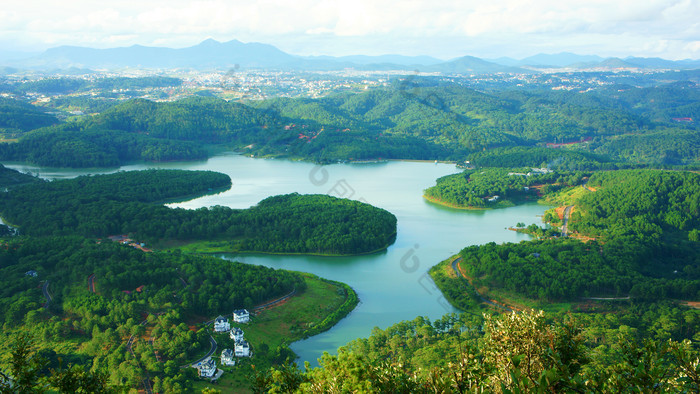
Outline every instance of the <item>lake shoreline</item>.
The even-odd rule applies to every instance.
[[[165,251],[180,250],[183,252],[188,253],[210,255],[224,254],[239,255],[259,255],[282,256],[289,256],[302,257],[306,256],[321,257],[347,257],[364,256],[377,254],[385,251],[394,244],[394,241],[380,248],[370,251],[358,253],[348,254],[317,253],[299,252],[272,252],[260,251],[234,250],[210,248],[204,247],[208,251],[190,251],[185,248],[189,245],[164,249]],[[191,244],[211,242],[217,242],[215,241],[196,241]],[[395,240],[396,235],[396,234],[393,235]]]
[[[493,209],[494,208],[482,207],[465,206],[449,203],[434,197],[428,196],[423,193],[423,198],[427,201],[431,203],[443,206],[454,209],[462,210],[466,210],[485,211]]]

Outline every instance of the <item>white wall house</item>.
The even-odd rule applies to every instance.
[[[231,366],[235,365],[235,358],[234,353],[232,349],[224,349],[221,354],[221,360],[222,364],[229,366]]]
[[[217,371],[216,361],[209,357],[206,358],[206,359],[196,364],[195,367],[199,372],[199,377],[209,378],[213,377]]]
[[[225,332],[230,330],[230,325],[229,321],[225,318],[221,316],[220,316],[215,319],[214,324],[214,331],[217,332]]]
[[[243,330],[237,327],[233,327],[230,331],[230,338],[234,340],[235,341],[242,341],[244,338],[244,334]]]
[[[250,357],[250,347],[247,341],[243,340],[241,341],[236,341],[234,349],[234,353],[236,357]]]
[[[240,309],[238,310],[234,310],[233,313],[233,318],[234,322],[239,323],[248,323],[250,320],[250,316],[249,312],[245,309]]]

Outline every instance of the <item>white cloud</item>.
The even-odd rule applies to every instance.
[[[67,0],[63,2],[48,2],[44,0],[4,0],[0,14],[0,44],[10,42],[37,45],[74,44],[101,47],[136,44],[180,47],[194,44],[208,37],[224,40],[238,39],[292,46],[308,53],[324,48],[349,53],[372,52],[381,48],[393,52],[399,49],[441,56],[458,56],[460,51],[494,48],[512,52],[546,49],[557,51],[598,46],[599,51],[616,51],[646,50],[651,53],[677,56],[700,35],[700,0],[618,0],[613,2],[608,0],[489,0],[299,0],[294,2],[286,0],[151,0],[144,2],[129,0],[111,0],[108,6],[93,0]],[[303,39],[314,43],[315,47],[303,49]],[[372,48],[358,47],[356,43],[364,43]]]

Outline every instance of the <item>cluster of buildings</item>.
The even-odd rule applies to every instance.
[[[234,342],[234,349],[224,349],[221,353],[220,360],[223,365],[232,366],[236,364],[236,358],[243,357],[251,357],[251,352],[250,345],[244,338],[244,331],[238,327],[231,327],[231,324],[226,317],[220,316],[214,320],[214,331],[220,333],[229,332],[229,336]],[[199,371],[199,376],[204,378],[213,379],[218,378],[223,371],[217,369],[216,361],[210,356],[193,366]],[[245,309],[234,310],[232,319],[234,323],[244,324],[250,322],[250,313]]]

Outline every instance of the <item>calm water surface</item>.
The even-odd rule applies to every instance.
[[[327,194],[364,201],[392,212],[398,219],[397,241],[385,251],[374,255],[350,257],[279,256],[259,255],[228,255],[223,258],[271,267],[310,272],[323,277],[348,283],[358,294],[360,303],[354,311],[329,331],[291,345],[302,361],[309,361],[314,365],[324,351],[333,352],[350,340],[369,335],[373,326],[383,328],[402,320],[411,320],[420,315],[435,319],[455,310],[448,304],[427,275],[430,267],[456,253],[465,246],[490,242],[518,242],[529,237],[505,229],[518,222],[539,223],[545,207],[533,203],[505,209],[482,211],[453,210],[426,202],[422,197],[422,191],[435,183],[436,178],[460,171],[454,165],[419,162],[392,162],[361,164],[339,164],[320,166],[309,163],[280,160],[255,159],[227,153],[204,161],[130,165],[115,169],[64,170],[39,167],[7,162],[7,167],[53,179],[74,177],[88,173],[107,173],[119,170],[135,170],[149,168],[173,168],[193,170],[212,170],[228,174],[233,180],[232,189],[222,193],[172,205],[192,209],[205,206],[220,205],[236,208],[246,208],[269,196],[294,192]]]

